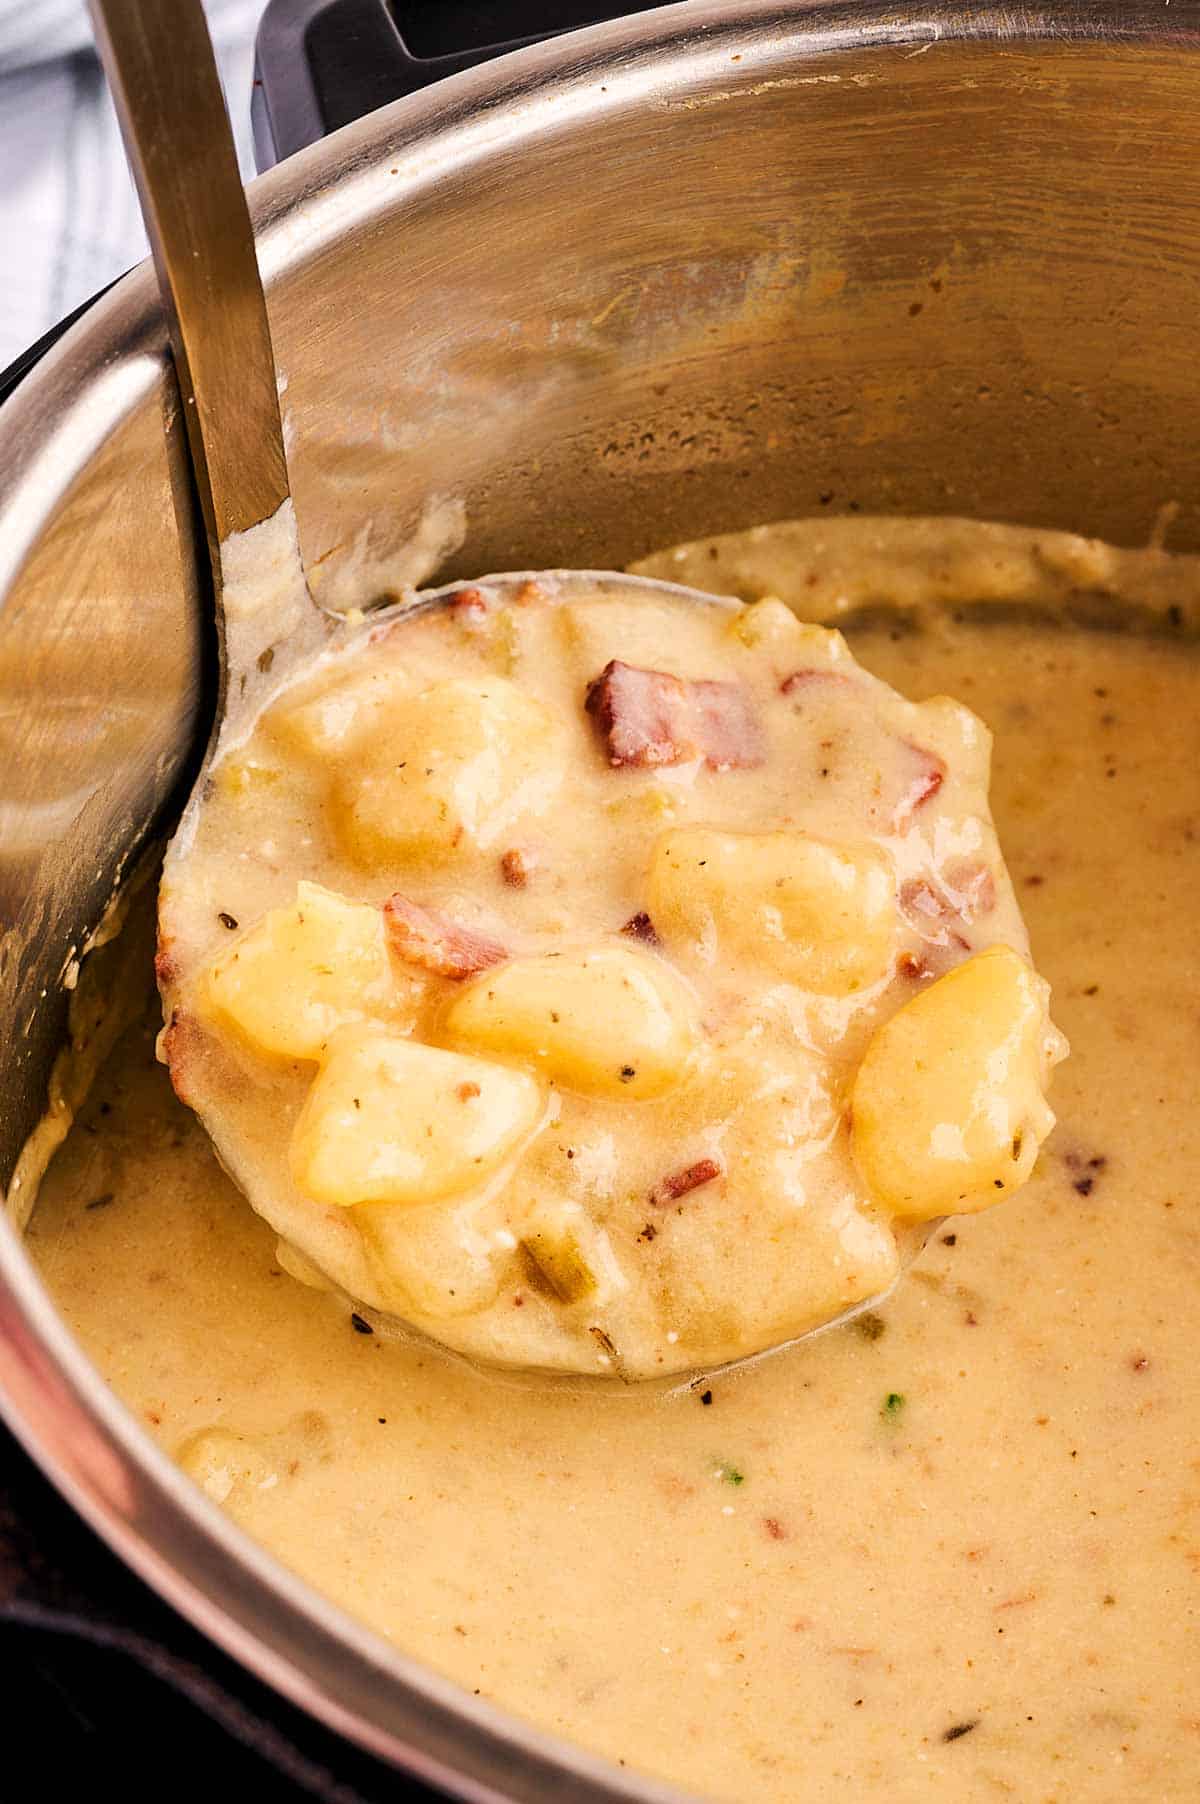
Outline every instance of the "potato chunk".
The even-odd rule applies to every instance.
[[[499,1210],[491,1200],[445,1198],[423,1205],[367,1205],[352,1212],[377,1286],[388,1308],[409,1318],[416,1316],[445,1322],[487,1309],[495,1299],[505,1267],[514,1264],[513,1235],[495,1227]]]
[[[846,641],[839,632],[801,621],[785,603],[771,595],[747,605],[733,617],[729,630],[734,638],[750,649],[784,653],[815,668],[830,668],[842,665],[855,669]]]
[[[895,878],[885,853],[868,843],[844,846],[793,831],[750,835],[686,827],[663,836],[654,851],[649,880],[649,913],[666,942],[690,941],[708,963],[728,954],[752,958],[806,989],[824,994],[848,994],[881,979],[889,970],[895,926]]]
[[[334,1037],[297,1122],[291,1144],[291,1170],[298,1188],[316,1201],[341,1207],[369,1203],[423,1203],[479,1189],[538,1126],[544,1111],[543,1088],[532,1075],[408,1040],[377,1026],[347,1027]]]
[[[518,959],[473,981],[452,1004],[445,1019],[450,1037],[517,1059],[534,1061],[556,1084],[585,1093],[634,1099],[661,1094],[682,1079],[698,1039],[697,1003],[688,987],[662,960],[629,946],[608,946],[583,952]]]
[[[854,1157],[874,1198],[895,1215],[920,1219],[984,1208],[1021,1185],[1030,1174],[1040,1145],[1055,1122],[1042,1093],[1050,1065],[1063,1055],[1063,1044],[1047,1017],[1048,986],[1014,950],[998,944],[966,961],[907,1003],[873,1035],[856,1077],[852,1097]]]
[[[542,810],[560,784],[562,768],[558,727],[549,709],[502,677],[441,681],[420,692],[398,698],[337,774],[335,786],[339,830],[352,857],[371,868],[412,856],[447,858],[459,850],[487,850],[504,837],[522,814]]]
[[[300,881],[293,905],[271,911],[243,935],[211,966],[202,985],[202,1007],[223,1027],[231,1027],[257,1051],[292,1059],[318,1059],[332,1032],[351,1022],[398,1015],[405,1007],[407,990],[398,983],[390,964],[380,909],[353,902],[314,883]]]
[[[321,764],[346,756],[358,740],[386,730],[388,719],[412,691],[412,678],[401,666],[382,664],[335,682],[302,702],[269,711],[264,721],[273,738],[286,748]]]

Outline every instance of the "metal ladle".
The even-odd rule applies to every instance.
[[[200,0],[89,0],[99,53],[111,88],[138,192],[167,318],[192,465],[209,553],[220,657],[218,704],[208,746],[210,759],[219,739],[229,697],[243,689],[242,648],[230,643],[223,606],[225,562],[230,540],[276,515],[291,500],[275,363],[252,227],[210,37]],[[593,572],[578,573],[589,591],[607,581],[677,601],[683,597],[712,607],[716,598],[679,585]],[[862,1301],[783,1345],[792,1346],[878,1305],[879,1296]],[[538,572],[487,577],[487,587],[503,601]],[[938,1225],[935,1221],[899,1238],[906,1264]],[[754,1362],[773,1350],[766,1348],[719,1368]],[[187,805],[187,812],[201,803],[201,776]],[[447,589],[426,598],[432,606],[455,592]],[[553,572],[558,590],[573,573]],[[694,1374],[672,1380],[673,1387],[694,1381]]]

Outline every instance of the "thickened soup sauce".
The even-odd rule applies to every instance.
[[[1200,766],[1193,564],[1158,553],[959,522],[801,522],[695,545],[648,559],[642,569],[758,605],[757,618],[788,632],[783,609],[844,632],[875,714],[842,720],[849,698],[826,681],[824,737],[859,747],[883,725],[942,766],[937,791],[912,804],[916,771],[878,754],[855,807],[852,945],[765,975],[746,936],[746,895],[780,856],[779,788],[709,820],[696,788],[718,781],[697,721],[688,785],[644,778],[607,853],[603,915],[587,922],[565,994],[600,953],[659,999],[665,1027],[643,1059],[617,1062],[602,1033],[513,1051],[522,995],[497,1029],[486,998],[488,972],[510,969],[499,955],[466,971],[431,969],[479,942],[533,965],[552,951],[533,875],[557,836],[511,836],[503,823],[487,853],[521,855],[529,880],[433,910],[428,891],[400,898],[387,929],[417,974],[403,991],[323,990],[334,1011],[317,1023],[230,974],[226,947],[319,888],[318,909],[362,909],[367,880],[356,831],[308,872],[260,878],[248,918],[214,926],[196,954],[197,1010],[249,1097],[282,1095],[297,1194],[318,1199],[333,1226],[299,1246],[292,1218],[267,1224],[223,1173],[198,1118],[174,1095],[155,1043],[163,1025],[149,972],[144,1016],[125,1034],[42,1185],[29,1247],[83,1346],[151,1433],[250,1534],[382,1636],[468,1691],[645,1774],[723,1800],[1192,1800],[1200,1789],[1200,1452],[1196,1437]],[[353,1138],[323,1159],[322,1133],[345,1133],[360,1067],[319,1120],[310,1093],[415,1009],[417,1042],[465,1062],[453,1083],[505,1087],[490,1116],[504,1155],[530,1162],[529,1216],[504,1215],[473,1307],[449,1308],[436,1283],[450,1287],[448,1253],[422,1252],[364,1212],[393,1202],[354,1163]],[[1005,1078],[988,1100],[995,1144],[971,1140],[972,1182],[948,1197],[915,1130],[929,1061],[945,1074],[939,1031],[906,1043],[879,1090],[905,1107],[891,1112],[865,1087],[872,1038],[922,998],[1006,957]],[[805,1113],[827,1109],[806,1237],[780,1238],[771,1096]],[[948,823],[925,867],[881,900],[870,887],[880,846],[895,860],[896,808],[931,806]],[[636,1178],[597,1213],[585,1199],[601,1188],[606,1134],[624,1158],[620,1110],[658,1111],[656,1133],[633,1140]],[[820,1315],[827,1302],[868,1302],[858,1316],[818,1337],[733,1371],[705,1363],[767,1344]],[[567,1103],[562,1143],[589,1146],[583,1183],[548,1165],[555,1082],[583,1101]],[[835,1195],[860,1219],[863,1272],[824,1262]],[[681,887],[670,850],[716,859],[703,929],[690,940],[696,886]],[[697,1045],[714,1040],[750,1102],[722,1114]],[[922,1213],[937,1224],[900,1283],[893,1224]],[[949,1033],[954,1048],[996,1019],[994,976]],[[744,1233],[723,1265],[693,1227],[688,1205],[713,1211],[724,1245]],[[359,806],[362,844],[396,830],[393,802]],[[665,1072],[660,1089],[637,1100],[623,1094],[622,1065]],[[781,1029],[776,981],[819,997]],[[723,683],[713,639],[677,677]],[[974,716],[992,731],[990,824]],[[827,635],[806,637],[805,669],[831,663]],[[965,811],[987,824],[972,848],[953,843]],[[698,1166],[700,1178],[651,1202],[655,1185]],[[789,1287],[788,1253],[821,1283]],[[579,732],[612,731],[601,700]],[[822,841],[844,840],[836,819],[808,824]],[[608,1347],[586,1332],[602,1300]],[[627,1335],[635,1366],[623,1384],[617,1354]],[[637,669],[638,645],[600,648]],[[585,905],[566,893],[571,934]]]

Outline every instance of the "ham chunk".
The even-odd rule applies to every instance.
[[[946,764],[937,754],[906,740],[903,744],[903,763],[901,792],[893,811],[893,825],[899,831],[906,831],[918,809],[938,793],[946,777]]]
[[[850,687],[853,679],[843,673],[817,667],[807,667],[796,670],[782,680],[779,686],[781,694],[791,696],[810,688],[818,688],[822,685],[831,686]]]
[[[705,1158],[663,1178],[650,1193],[649,1202],[655,1206],[666,1206],[683,1196],[723,1175],[721,1166],[711,1158]]]
[[[738,683],[713,680],[688,681],[660,671],[644,669],[613,660],[590,686],[585,705],[603,738],[611,766],[645,768],[682,764],[701,759],[710,769],[753,768],[765,762],[765,740],[746,693]]]
[[[507,949],[487,936],[453,920],[439,910],[425,908],[396,893],[382,907],[388,948],[403,962],[416,965],[432,973],[459,981],[506,960],[510,956]]]
[[[928,943],[943,946],[953,943],[964,949],[968,944],[954,929],[970,923],[995,908],[996,894],[994,878],[986,865],[973,861],[960,860],[946,868],[943,885],[928,876],[907,879],[900,889],[900,908],[910,924]]]

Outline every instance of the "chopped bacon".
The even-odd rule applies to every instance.
[[[995,906],[996,895],[993,874],[985,864],[961,859],[943,872],[945,888],[928,877],[910,878],[900,888],[900,907],[909,922],[927,943],[944,946],[953,942],[966,950],[969,944],[951,925],[968,923],[991,910]]]
[[[510,956],[507,949],[488,937],[451,919],[440,911],[423,907],[396,893],[383,906],[386,937],[390,948],[401,961],[417,965],[431,972],[458,981],[504,961]]]
[[[650,1203],[655,1206],[664,1206],[723,1175],[722,1167],[713,1159],[706,1158],[667,1176],[654,1187],[649,1196]]]
[[[491,610],[487,598],[479,588],[469,587],[458,591],[448,599],[447,604],[454,618],[469,631],[479,631],[485,623]]]
[[[660,938],[648,913],[640,912],[632,916],[620,929],[622,935],[653,946],[660,945]]]
[[[980,861],[958,860],[946,867],[944,875],[946,882],[958,900],[958,912],[969,921],[992,911],[996,901],[995,881],[991,869]]]
[[[906,829],[919,808],[937,794],[945,779],[947,767],[938,755],[904,740],[903,749],[908,755],[909,768],[905,773],[902,792],[893,812],[893,825],[899,832]]]
[[[712,680],[688,681],[660,671],[642,669],[613,659],[589,687],[585,703],[605,741],[611,765],[650,768],[685,763],[702,758],[710,769],[752,768],[763,764],[766,754],[762,731],[744,691],[737,683]]]
[[[179,967],[172,943],[160,935],[154,961],[155,976],[159,988],[163,989],[174,983],[179,974]]]
[[[503,881],[512,888],[525,888],[536,863],[529,851],[517,847],[512,847],[503,854],[500,862]]]
[[[851,684],[852,679],[844,673],[818,667],[798,669],[782,680],[779,686],[781,694],[792,695],[798,691],[811,686],[829,684],[842,686]]]
[[[202,1043],[202,1036],[195,1017],[174,1009],[168,1024],[161,1032],[158,1045],[158,1058],[166,1065],[173,1090],[180,1101],[191,1106],[191,1099],[188,1092],[188,1076]]]
[[[900,893],[901,909],[910,919],[915,916],[927,921],[941,923],[949,916],[957,912],[951,899],[928,879],[921,877],[907,880],[902,886]],[[915,923],[920,931],[920,922]]]

